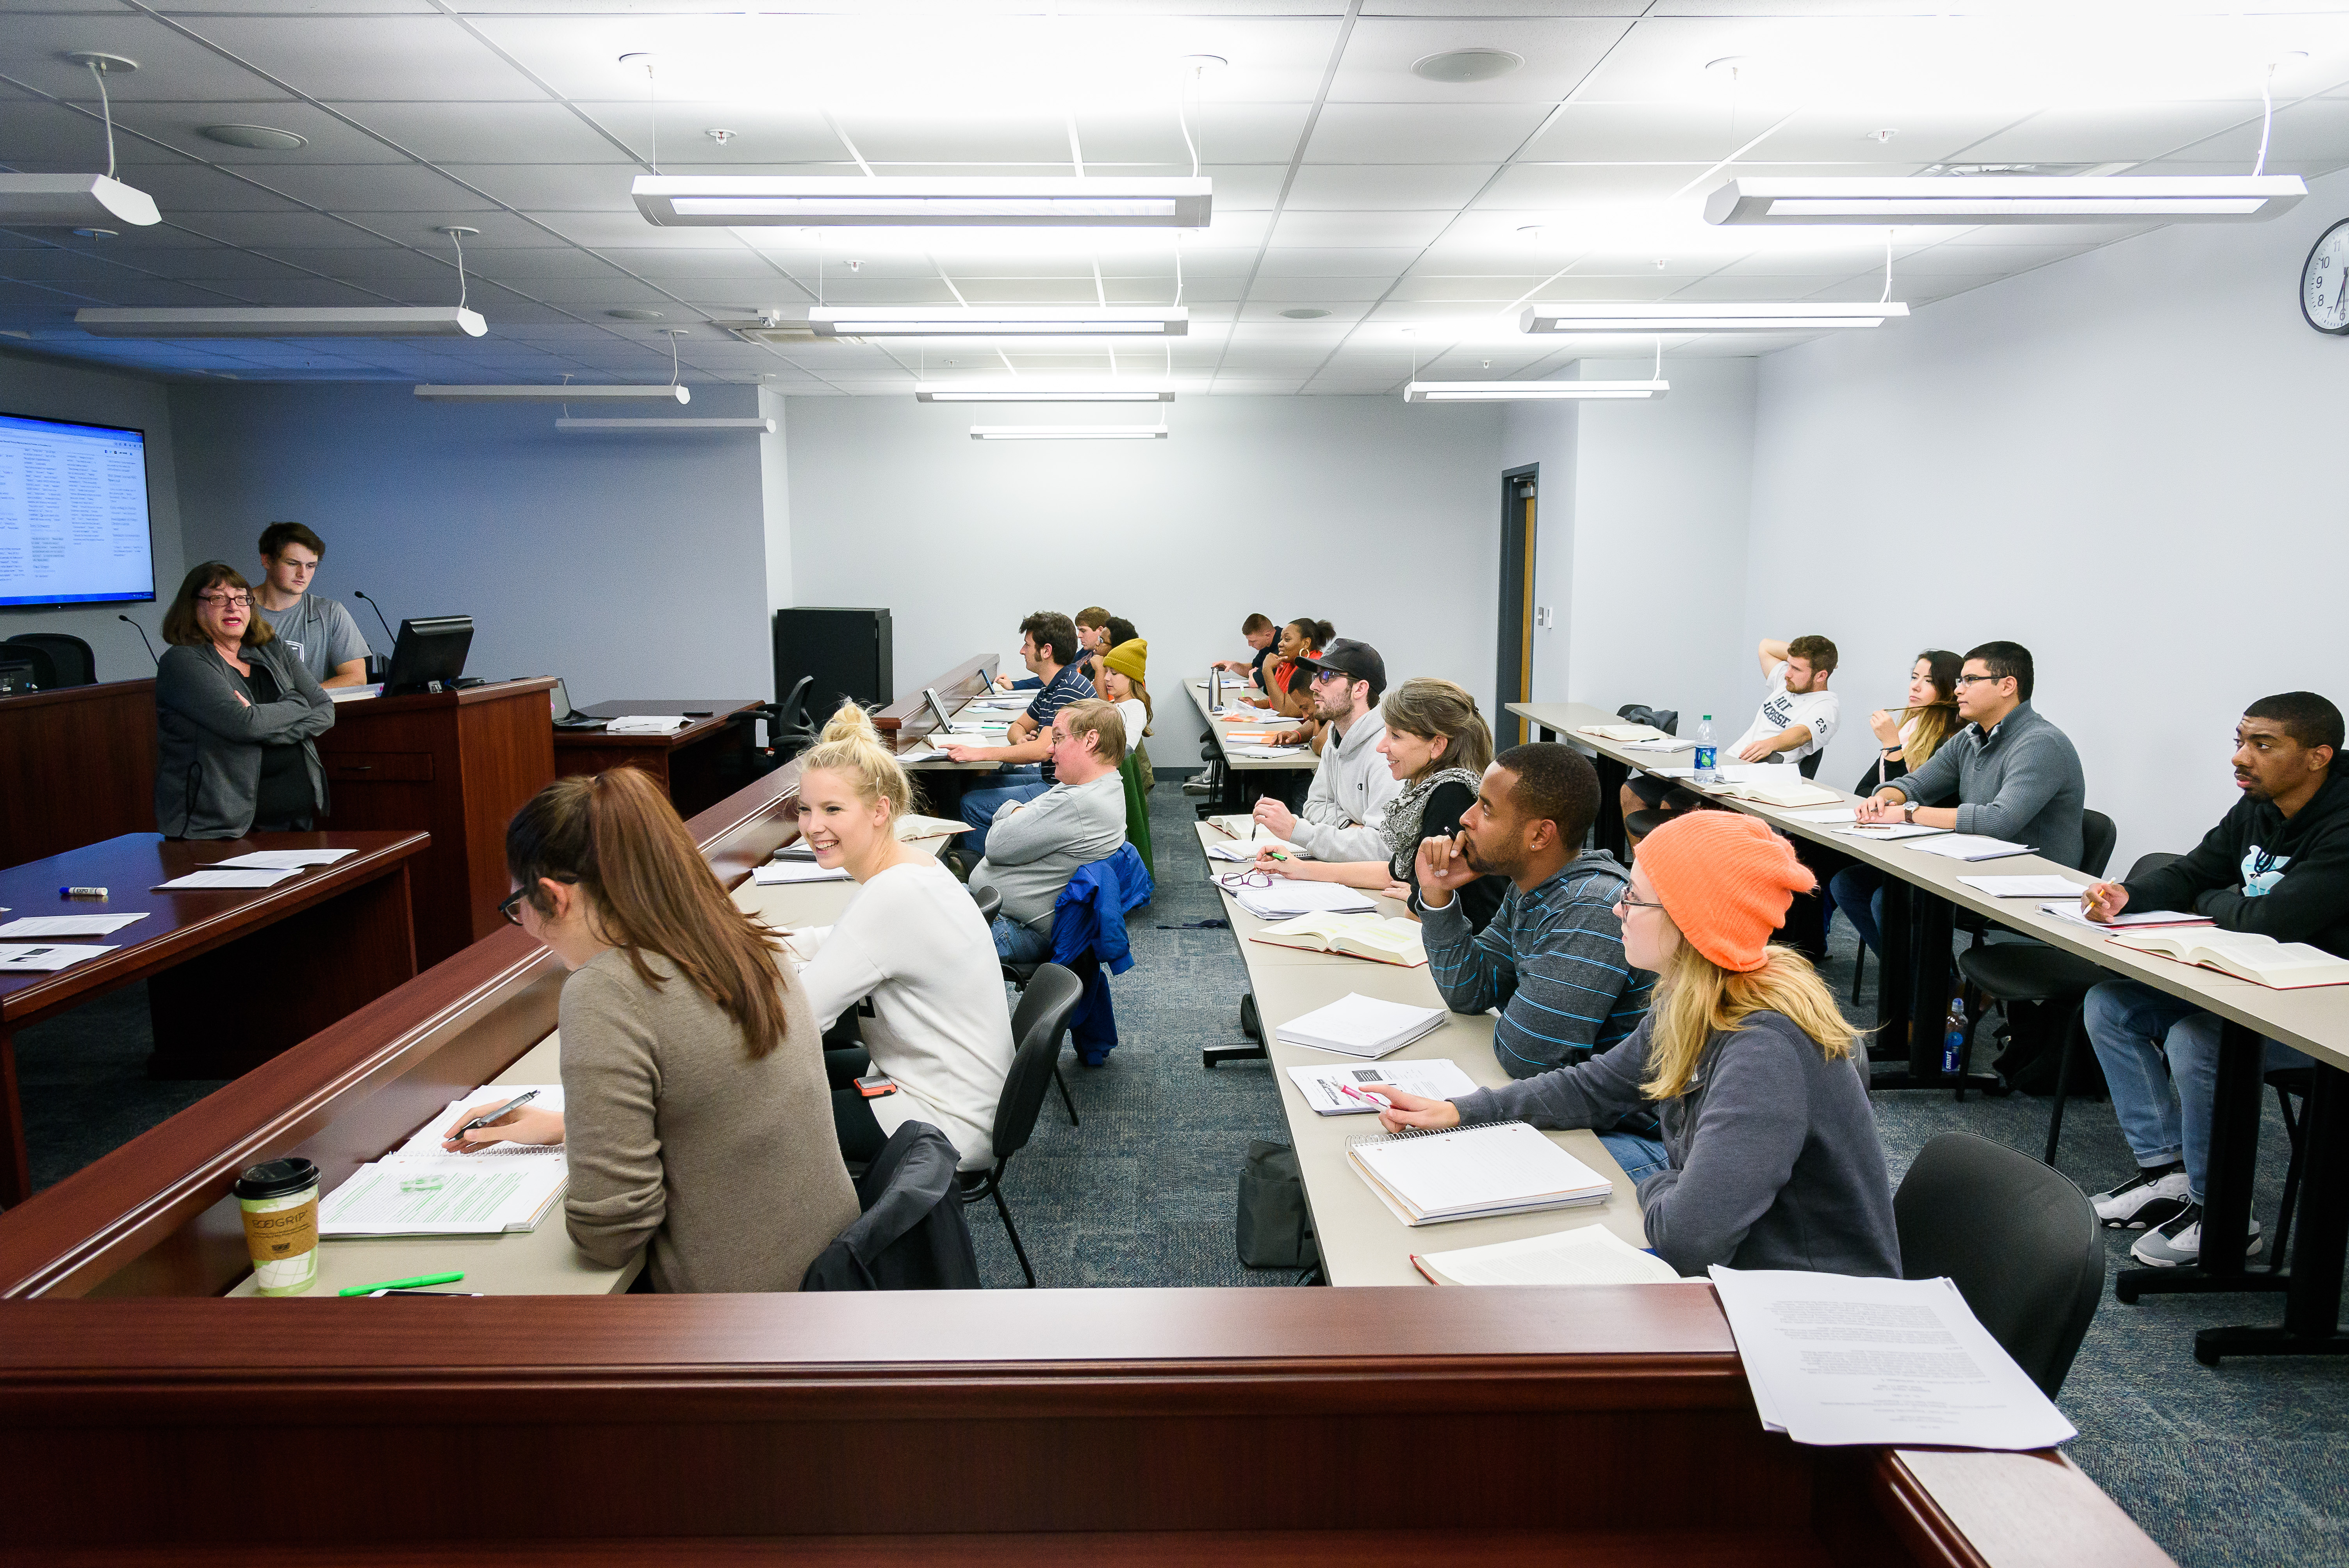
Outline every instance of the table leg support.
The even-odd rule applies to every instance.
[[[2251,1271],[2245,1267],[2263,1088],[2264,1042],[2254,1031],[2229,1021],[2222,1028],[2205,1186],[2199,1266],[2191,1268],[2132,1268],[2121,1270],[2115,1282],[2116,1300],[2131,1304],[2142,1295],[2277,1292],[2290,1288],[2290,1274],[2280,1271]],[[2303,1191],[2312,1191],[2303,1174]]]
[[[1947,1007],[1951,990],[1951,950],[1954,926],[1954,908],[1944,899],[1911,890],[1901,879],[1887,877],[1882,933],[1884,950],[1879,980],[1879,1019],[1888,1028],[1905,1027],[1907,1069],[1871,1077],[1872,1088],[1954,1088],[1961,1095],[1967,1087],[1987,1089],[1998,1087],[1994,1075],[1944,1072],[1941,1057]]]
[[[31,1196],[28,1151],[26,1140],[12,1029],[0,1026],[0,1118],[5,1118],[5,1128],[0,1133],[0,1209],[13,1208]]]
[[[2282,1288],[2287,1292],[2283,1323],[2279,1326],[2240,1326],[2202,1330],[2196,1337],[2195,1358],[2209,1367],[2230,1356],[2349,1356],[2349,1338],[2338,1332],[2344,1253],[2349,1253],[2349,1149],[2341,1136],[2349,1119],[2349,1074],[2319,1061],[2304,1114],[2302,1194],[2290,1272],[2279,1284],[2273,1274],[2243,1272],[2230,1288]],[[2210,1247],[2206,1207],[2206,1257]]]

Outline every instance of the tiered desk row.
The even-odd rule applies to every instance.
[[[1761,1431],[1724,1319],[1702,1285],[1539,1289],[1130,1290],[674,1297],[612,1295],[616,1274],[485,1299],[223,1299],[248,1271],[229,1182],[245,1163],[298,1152],[333,1186],[484,1082],[548,1078],[561,966],[519,930],[499,929],[0,1218],[0,1471],[11,1477],[8,1547],[16,1560],[280,1563],[439,1558],[454,1540],[476,1562],[709,1554],[780,1537],[810,1560],[1001,1563],[1348,1561],[1394,1565],[1443,1555],[1599,1564],[2152,1564],[2168,1561],[2098,1490],[2059,1455],[1804,1449]],[[730,888],[793,836],[795,769],[785,768],[691,820],[693,838]],[[1412,976],[1313,980],[1326,964],[1251,964],[1268,1019],[1289,1016],[1282,988],[1406,983]],[[1361,1217],[1331,1209],[1326,1225],[1339,1274],[1401,1277],[1351,1241]],[[1474,1072],[1485,1031],[1462,1019],[1442,1046]],[[841,887],[793,888],[791,918],[819,921]]]

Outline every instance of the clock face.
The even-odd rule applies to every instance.
[[[2316,330],[2335,335],[2349,335],[2349,219],[2329,228],[2313,248],[2304,264],[2301,288],[2301,301],[2305,319]]]

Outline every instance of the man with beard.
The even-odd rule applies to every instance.
[[[1319,658],[1299,658],[1296,662],[1312,694],[1313,716],[1331,727],[1301,813],[1269,797],[1257,801],[1253,820],[1276,837],[1289,841],[1318,861],[1333,862],[1384,860],[1391,851],[1381,831],[1385,808],[1402,788],[1378,748],[1386,731],[1378,706],[1387,682],[1382,658],[1373,647],[1354,639],[1332,639]]]
[[[2106,922],[2126,911],[2189,911],[2209,917],[2220,930],[2260,934],[2282,943],[2305,943],[2349,957],[2349,783],[2329,770],[2344,742],[2344,716],[2318,694],[2294,691],[2252,703],[2237,727],[2232,771],[2242,798],[2190,854],[2144,876],[2094,884],[2083,894],[2084,914]],[[2199,1263],[2202,1203],[2221,1028],[2218,1016],[2143,983],[2115,979],[2088,992],[2084,1020],[2109,1085],[2113,1107],[2139,1168],[2137,1176],[2092,1200],[2106,1226],[2148,1231],[2130,1249],[2136,1261],[2155,1266],[2190,1266]],[[2305,1055],[2268,1040],[2265,1069],[2307,1065]],[[2261,1245],[2254,1221],[2249,1252]]]
[[[1456,838],[1423,840],[1416,865],[1423,939],[1432,975],[1451,1010],[1470,1016],[1500,1007],[1494,1035],[1495,1057],[1513,1078],[1523,1078],[1588,1059],[1632,1035],[1646,1009],[1652,977],[1628,965],[1616,905],[1629,892],[1628,873],[1608,852],[1582,848],[1599,806],[1600,787],[1591,763],[1566,745],[1536,742],[1506,749],[1487,768]],[[1641,1109],[1601,1135],[1632,1179],[1663,1166],[1667,1159],[1653,1109]],[[1497,913],[1480,934],[1473,931],[1454,892],[1476,875],[1504,876],[1512,883]]]

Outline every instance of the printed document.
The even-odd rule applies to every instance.
[[[181,891],[267,888],[297,874],[295,869],[207,869],[191,872],[157,885],[155,891]]]
[[[354,848],[258,851],[230,858],[214,863],[219,868],[298,870],[316,865],[331,865],[357,852]]]
[[[24,917],[0,924],[0,938],[16,938],[106,935],[146,917],[144,913],[98,914],[40,917]]]

